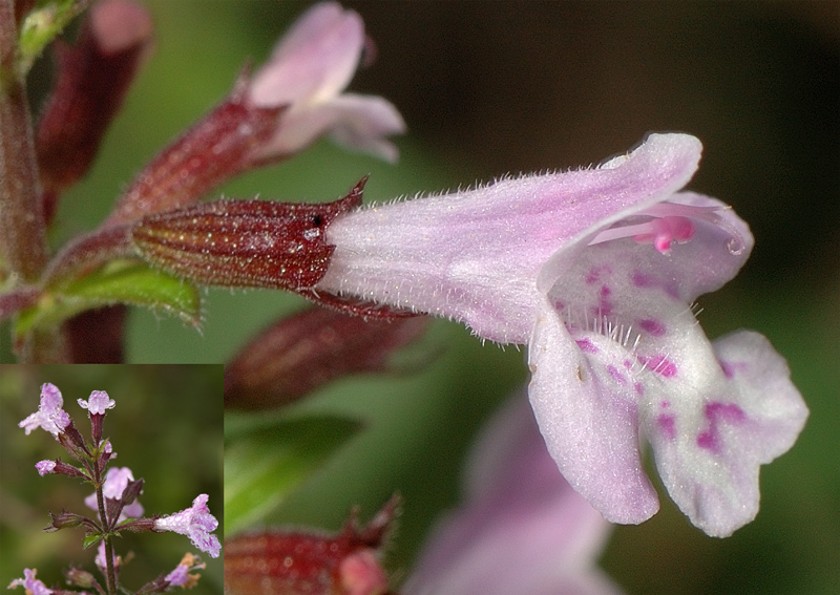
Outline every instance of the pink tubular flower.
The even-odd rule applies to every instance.
[[[38,411],[30,415],[19,423],[19,427],[23,428],[28,436],[32,430],[40,427],[56,437],[69,425],[71,421],[68,413],[63,410],[63,396],[57,387],[50,383],[44,383],[41,388],[40,404]]]
[[[212,557],[219,557],[221,545],[217,537],[211,533],[218,527],[218,520],[210,513],[207,503],[209,496],[205,494],[201,494],[193,500],[192,506],[179,512],[156,519],[154,526],[155,530],[162,531],[172,531],[189,537],[194,546],[207,553]]]
[[[106,410],[115,407],[115,401],[104,391],[94,390],[87,401],[80,399],[77,400],[78,404],[84,409],[88,410],[91,415],[97,414],[101,415],[104,414]]]
[[[47,587],[43,582],[36,578],[37,569],[30,569],[26,568],[24,571],[24,578],[15,579],[8,585],[7,589],[12,589],[19,586],[23,586],[26,591],[27,595],[51,595],[55,592]]]
[[[135,480],[132,470],[127,467],[113,467],[108,470],[103,486],[103,494],[105,498],[116,499],[122,498],[124,492],[129,483]],[[134,501],[126,505],[122,510],[120,516],[120,520],[130,517],[135,518],[140,518],[143,514],[143,507],[136,498]],[[96,495],[95,493],[85,498],[84,502],[90,508],[94,510],[98,510]]]
[[[753,241],[747,226],[728,206],[715,199],[681,190],[697,169],[702,144],[686,134],[651,134],[640,146],[593,169],[508,179],[469,191],[368,208],[340,215],[328,227],[325,240],[336,247],[329,266],[315,290],[443,316],[464,322],[480,337],[503,343],[528,343],[531,372],[529,398],[549,450],[568,482],[611,522],[640,523],[658,511],[658,498],[642,467],[639,437],[651,444],[660,475],[672,498],[696,526],[713,536],[726,536],[753,519],[758,512],[758,468],[791,448],[808,414],[784,362],[762,336],[744,330],[710,343],[695,320],[691,305],[698,296],[717,289],[734,276],[748,257]]]
[[[611,525],[566,483],[546,450],[532,413],[523,398],[514,398],[490,421],[472,450],[467,469],[464,505],[444,519],[424,546],[414,570],[401,591],[407,595],[422,595],[435,593],[499,595],[525,593],[537,595],[563,593],[595,594],[618,593],[619,589],[595,566],[594,561],[606,542]]]
[[[396,161],[397,149],[383,137],[404,132],[405,124],[397,109],[383,98],[342,92],[352,78],[358,65],[365,41],[363,20],[356,12],[342,9],[338,3],[320,3],[308,10],[279,42],[270,59],[253,77],[248,90],[248,100],[257,107],[290,106],[281,115],[281,121],[272,139],[258,150],[258,158],[271,159],[277,156],[296,153],[325,133],[344,146],[368,152],[390,161]]]
[[[167,211],[192,204],[213,187],[238,174],[266,163],[289,158],[325,134],[342,144],[394,162],[398,149],[384,138],[404,131],[405,126],[401,116],[391,103],[380,97],[341,93],[355,72],[364,43],[364,26],[358,13],[343,10],[337,3],[322,3],[314,6],[295,23],[277,45],[269,61],[251,77],[242,76],[230,96],[158,155],[137,177],[122,196],[105,226],[115,226],[136,221],[145,215]]]

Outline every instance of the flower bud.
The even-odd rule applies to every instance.
[[[43,530],[50,532],[62,529],[76,527],[80,525],[85,521],[85,517],[74,513],[64,511],[58,514],[49,513],[51,521],[50,525]]]
[[[366,320],[324,308],[312,307],[282,319],[268,328],[252,340],[225,369],[225,406],[240,409],[260,409],[283,405],[303,396],[336,379],[355,373],[384,371],[388,369],[389,359],[393,352],[419,337],[428,324],[425,317],[404,317],[386,321]]]
[[[90,573],[79,568],[71,568],[65,572],[65,578],[69,584],[86,589],[92,589],[97,583],[95,577]]]
[[[106,129],[118,109],[151,42],[153,25],[145,8],[127,0],[110,0],[95,5],[74,47],[58,41],[55,47],[58,77],[54,90],[40,121],[37,136],[37,153],[48,204],[44,207],[48,220],[54,209],[53,201],[57,193],[75,182],[85,174],[93,160]]]
[[[396,514],[398,499],[394,496],[366,527],[359,527],[355,511],[340,532],[332,535],[315,532],[289,531],[277,530],[241,535],[225,541],[225,592],[231,595],[243,595],[261,592],[284,593],[351,593],[355,595],[383,595],[388,592],[387,579],[376,554],[381,547]]]
[[[270,137],[277,126],[277,118],[285,106],[261,107],[255,106],[246,101],[244,81],[240,80],[229,97],[155,157],[137,177],[120,199],[105,225],[109,226],[133,222],[145,215],[176,209],[192,204],[213,187],[251,167],[251,152]]]

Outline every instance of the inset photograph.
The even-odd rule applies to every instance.
[[[166,593],[189,589],[196,594],[221,594],[223,568],[221,559],[223,438],[222,365],[145,365],[44,366],[0,365],[0,584],[22,593]]]

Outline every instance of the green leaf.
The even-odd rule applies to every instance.
[[[23,21],[20,32],[19,49],[19,70],[21,75],[25,75],[46,46],[56,37],[60,34],[66,25],[86,8],[89,2],[81,0],[54,0],[47,2],[42,2],[40,6],[28,14]]]
[[[83,549],[87,549],[98,544],[102,540],[102,535],[98,534],[86,534],[83,539]]]
[[[55,288],[46,289],[36,305],[22,312],[15,327],[15,333],[20,336],[34,329],[58,325],[64,320],[86,310],[119,303],[144,307],[176,316],[186,323],[196,326],[200,324],[200,295],[197,287],[166,273],[157,270],[136,261],[123,260],[113,262],[84,277]]]
[[[225,445],[225,500],[224,505],[225,531],[232,534],[259,520],[281,503],[288,494],[313,473],[318,470],[337,449],[359,430],[360,424],[353,420],[337,417],[324,416],[282,421],[269,428],[262,428],[239,435]]]

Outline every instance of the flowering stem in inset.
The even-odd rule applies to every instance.
[[[99,464],[95,462],[93,468],[96,494],[98,510],[102,525],[102,528],[106,533],[110,533],[110,525],[105,506],[103,489],[104,483]],[[109,536],[104,537],[105,547],[106,574],[107,584],[107,590],[109,595],[114,595],[116,592],[116,577],[113,563],[114,557],[113,545]]]

